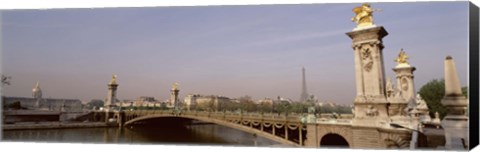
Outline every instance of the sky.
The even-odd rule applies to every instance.
[[[117,96],[120,100],[135,99],[141,96],[152,96],[162,101],[168,98],[172,82],[179,82],[180,98],[190,93],[222,95],[233,98],[248,95],[256,99],[283,97],[298,101],[301,93],[301,68],[305,67],[308,93],[314,95],[321,101],[327,101],[343,104],[352,104],[355,94],[354,58],[350,39],[345,33],[352,31],[356,24],[349,19],[355,15],[351,10],[360,4],[356,3],[342,4],[253,5],[233,6],[195,6],[123,8],[65,9],[35,10],[2,10],[0,23],[1,27],[1,73],[12,77],[11,84],[2,89],[4,96],[31,97],[34,84],[39,81],[44,97],[61,98],[74,98],[87,102],[93,99],[105,99],[107,95],[107,86],[112,74],[116,74],[119,85]],[[422,85],[433,79],[441,79],[444,75],[443,67],[445,56],[450,55],[454,58],[462,87],[467,85],[468,67],[468,2],[420,2],[416,3],[373,3],[371,7],[383,9],[374,13],[375,24],[384,27],[390,34],[383,39],[384,47],[385,76],[395,78],[392,69],[396,64],[394,60],[402,47],[410,58],[409,63],[416,67],[415,76],[415,85],[417,92]]]

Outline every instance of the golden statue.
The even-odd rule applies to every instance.
[[[113,74],[112,77],[110,84],[111,83],[112,84],[116,84],[116,79],[117,75]]]
[[[373,18],[372,13],[375,11],[380,11],[380,9],[372,9],[368,3],[365,3],[360,6],[356,7],[352,10],[356,15],[351,20],[357,23],[357,27],[361,27],[372,26],[373,24]]]
[[[172,90],[177,90],[179,83],[175,82],[172,86]]]
[[[400,51],[399,55],[398,56],[394,61],[398,63],[399,65],[402,64],[407,64],[408,66],[409,62],[408,64],[407,59],[409,59],[409,58],[403,50],[403,47]]]

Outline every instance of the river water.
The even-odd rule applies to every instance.
[[[255,136],[252,134],[213,124],[196,124],[194,125],[187,125],[166,127],[162,126],[150,126],[138,127],[120,128],[116,127],[110,128],[89,128],[67,129],[53,129],[31,130],[17,130],[3,131],[2,137],[2,141],[42,142],[63,143],[109,143],[132,144],[164,144],[187,145],[220,145],[243,146],[274,146],[279,144],[275,142],[262,137]]]

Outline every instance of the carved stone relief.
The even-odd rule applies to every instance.
[[[394,96],[395,91],[393,82],[392,81],[389,76],[388,78],[387,76],[386,88],[386,92],[387,98],[393,98]]]
[[[401,81],[401,87],[403,91],[407,91],[408,89],[408,83],[407,78],[402,78]]]
[[[362,59],[364,64],[363,64],[365,71],[369,72],[370,71],[371,71],[373,64],[372,52],[371,51],[369,48],[366,48],[362,50],[361,55]]]
[[[386,133],[381,135],[385,143],[387,148],[401,149],[408,148],[409,146],[409,141],[408,141],[404,139],[405,137],[402,138],[400,135],[394,134],[390,134]]]
[[[374,96],[370,95],[362,95],[364,96],[360,96],[356,98],[355,97],[355,102],[370,103],[374,102]]]
[[[368,107],[366,111],[366,116],[373,117],[378,116],[378,112],[379,113],[377,108],[373,107],[372,105],[368,105]]]

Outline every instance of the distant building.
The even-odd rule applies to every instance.
[[[116,103],[117,106],[126,107],[161,107],[164,103],[157,100],[153,97],[145,96],[140,96],[140,97],[134,100],[126,100],[119,102]]]
[[[56,111],[77,112],[81,112],[83,108],[82,102],[78,99],[64,99],[46,98],[42,98],[42,92],[40,88],[38,81],[36,85],[32,90],[32,94],[33,98],[25,97],[10,97],[2,96],[2,99],[4,106],[7,105],[13,104],[16,102],[20,103],[21,107],[32,110],[45,110]]]
[[[293,100],[289,99],[290,98],[285,98],[278,96],[276,101],[274,101],[274,103],[277,102],[281,103],[279,102],[284,102],[293,103]]]
[[[201,96],[197,94],[188,94],[184,99],[184,103],[186,108],[188,109],[186,110],[189,110],[195,107],[196,107],[197,103],[196,99],[198,99],[196,98]]]
[[[224,96],[212,95],[189,94],[188,94],[184,99],[184,105],[187,109],[188,110],[196,109],[205,110],[212,110],[217,111],[224,108],[229,103],[234,102],[233,100],[229,98]]]
[[[137,99],[140,101],[149,102],[156,102],[157,101],[154,97],[142,96],[141,96]]]
[[[336,107],[337,106],[336,103],[332,102],[327,102],[326,104],[331,107]]]
[[[259,105],[260,104],[267,104],[271,105],[274,104],[275,101],[273,99],[269,98],[263,98],[265,99],[261,99],[257,101]]]

